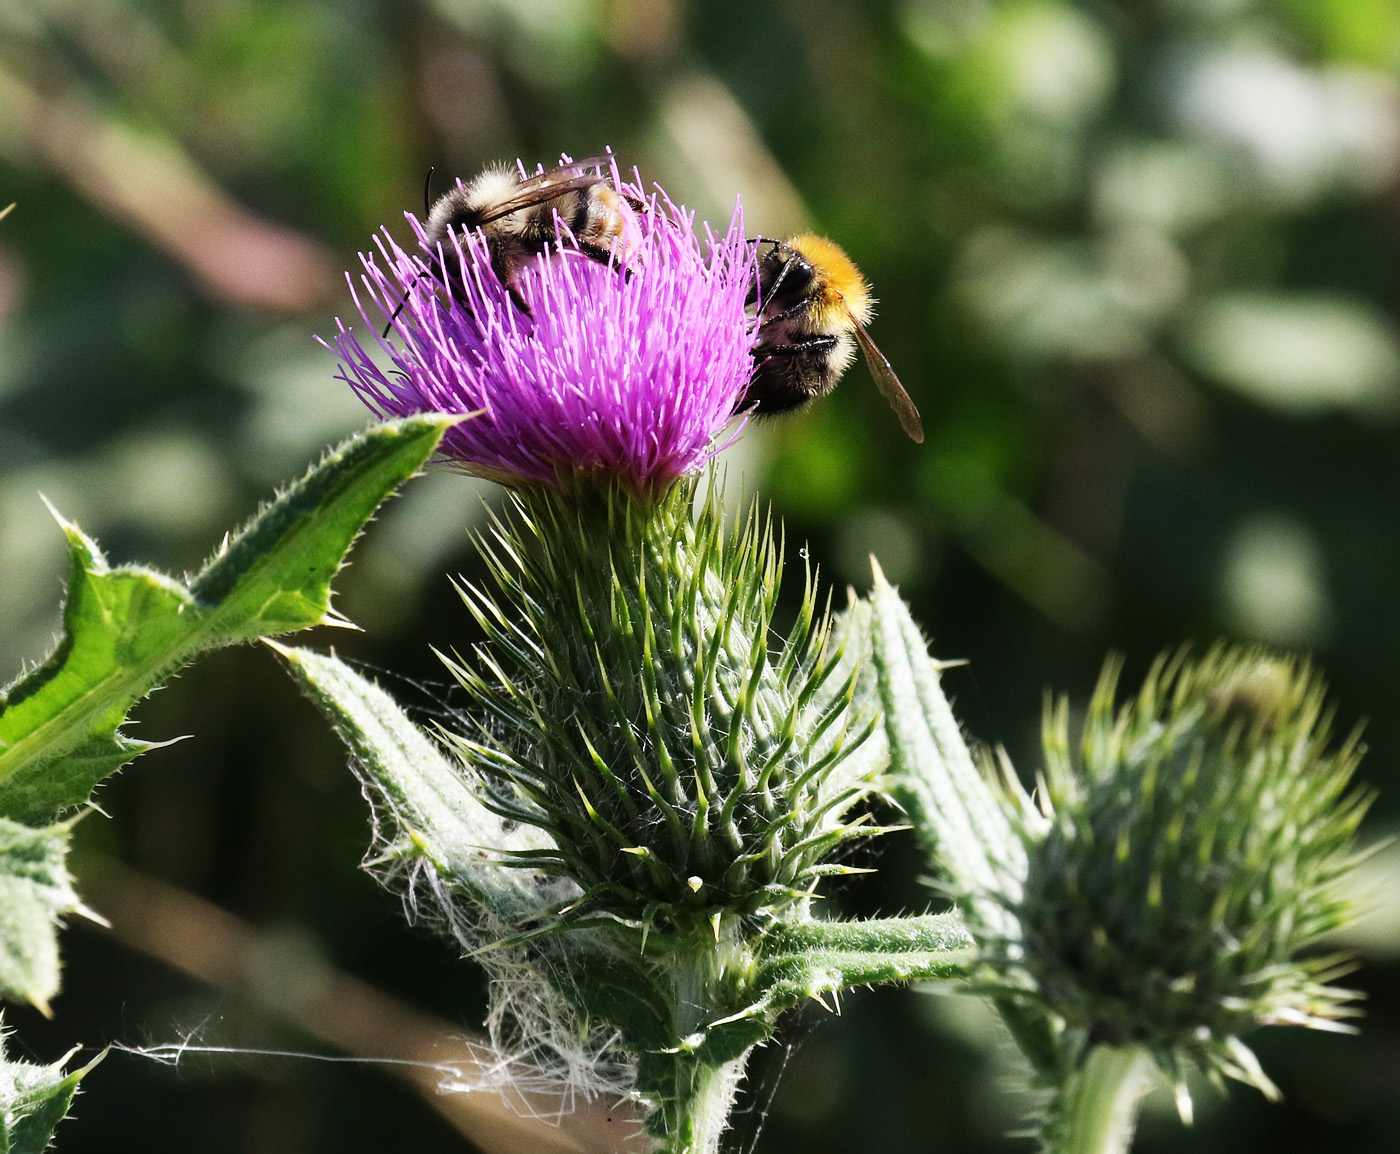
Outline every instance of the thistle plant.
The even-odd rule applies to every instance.
[[[1067,703],[1062,700],[1046,719],[1044,805],[1048,823],[1034,840],[1023,891],[1013,906],[1022,929],[1021,952],[1029,985],[1100,1043],[1143,1045],[1180,1087],[1187,1062],[1215,1077],[1230,1076],[1274,1096],[1276,1091],[1238,1035],[1256,1025],[1279,1024],[1331,1029],[1348,1016],[1352,992],[1328,984],[1339,973],[1337,957],[1305,953],[1345,921],[1347,907],[1335,884],[1356,861],[1350,842],[1370,795],[1346,790],[1360,754],[1354,737],[1332,746],[1321,681],[1307,663],[1248,648],[1221,646],[1196,659],[1180,653],[1158,661],[1135,698],[1115,708],[1117,668],[1109,665],[1089,707],[1077,751],[1071,743]]]
[[[715,1151],[751,1050],[770,1036],[782,1009],[859,984],[960,973],[970,939],[951,915],[845,923],[819,919],[813,906],[822,878],[851,870],[840,858],[849,843],[882,832],[858,812],[884,765],[871,698],[864,697],[809,572],[796,621],[783,632],[776,623],[784,554],[769,521],[754,511],[734,529],[723,524],[718,484],[695,475],[722,445],[753,370],[754,323],[746,307],[755,278],[755,253],[736,214],[726,233],[697,235],[691,217],[665,197],[624,185],[638,237],[623,260],[604,263],[580,251],[565,227],[509,291],[494,274],[487,242],[477,233],[451,236],[451,252],[429,250],[423,228],[411,220],[421,250],[408,254],[386,237],[364,262],[360,311],[370,333],[390,319],[375,358],[347,325],[334,338],[345,381],[382,414],[439,411],[474,414],[448,432],[441,453],[456,467],[504,482],[511,495],[481,544],[491,583],[460,590],[486,641],[447,662],[471,700],[456,724],[429,743],[378,689],[331,659],[288,651],[292,666],[350,743],[377,808],[376,865],[418,918],[440,926],[494,977],[491,1023],[499,1046],[590,1091],[623,1091],[640,1100],[655,1150]]]
[[[738,211],[722,234],[612,169],[627,241],[607,260],[554,219],[555,237],[502,284],[487,236],[458,231],[439,244],[410,216],[416,251],[381,236],[355,289],[368,340],[343,323],[331,341],[344,381],[389,423],[347,443],[269,505],[189,580],[107,563],[94,542],[66,523],[72,558],[62,643],[0,693],[0,994],[46,1008],[59,983],[57,919],[85,910],[65,866],[71,829],[97,783],[150,747],[120,732],[130,705],[204,650],[331,623],[330,580],[373,509],[434,450],[448,466],[501,482],[507,496],[479,541],[487,579],[458,588],[482,641],[443,658],[468,699],[450,723],[423,732],[384,691],[332,656],[273,644],[348,744],[372,805],[371,867],[418,922],[437,928],[492,976],[491,1029],[504,1085],[545,1078],[572,1091],[626,1096],[640,1108],[648,1148],[670,1154],[716,1152],[751,1054],[788,1008],[873,982],[950,979],[994,1002],[1045,1097],[1037,1129],[1042,1148],[1060,1154],[1124,1152],[1152,1064],[1174,1085],[1185,1115],[1189,1069],[1277,1093],[1241,1036],[1259,1024],[1345,1029],[1352,995],[1335,984],[1346,963],[1318,950],[1347,915],[1338,885],[1358,858],[1351,844],[1370,797],[1349,787],[1360,747],[1333,739],[1321,681],[1306,662],[1239,646],[1163,658],[1134,698],[1117,703],[1118,667],[1108,667],[1075,737],[1064,701],[1048,711],[1038,789],[1029,793],[1006,761],[970,752],[919,629],[878,571],[873,596],[833,616],[808,568],[791,621],[781,614],[782,536],[757,508],[728,525],[712,459],[741,429],[746,395],[767,349],[756,352],[756,254]],[[823,879],[852,871],[852,847],[881,833],[864,805],[875,794],[894,798],[926,845],[955,913],[847,921],[821,916]],[[0,1053],[0,1147],[39,1154],[88,1070],[5,1061]]]
[[[1231,1077],[1276,1097],[1277,1091],[1240,1035],[1261,1024],[1343,1029],[1353,994],[1332,984],[1347,964],[1317,947],[1348,918],[1338,884],[1359,859],[1351,840],[1371,798],[1348,787],[1360,753],[1355,737],[1334,744],[1321,681],[1308,663],[1243,646],[1219,646],[1196,658],[1184,651],[1158,660],[1135,698],[1116,705],[1118,667],[1109,663],[1074,742],[1068,704],[1062,700],[1048,712],[1044,735],[1045,762],[1036,796],[1027,793],[1004,759],[976,764],[957,730],[919,633],[887,586],[875,592],[876,644],[899,796],[938,864],[943,885],[960,903],[980,953],[971,984],[995,1000],[1047,1095],[1039,1129],[1043,1149],[1087,1154],[1127,1150],[1152,1063],[1172,1082],[1183,1117],[1190,1119],[1185,1074],[1193,1067],[1218,1084]]]

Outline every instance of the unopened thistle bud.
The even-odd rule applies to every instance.
[[[835,675],[837,655],[823,651],[824,633],[811,586],[794,630],[775,651],[774,615],[782,561],[768,526],[755,517],[739,532],[725,528],[713,494],[693,510],[693,485],[682,485],[659,504],[639,507],[617,497],[594,506],[525,494],[485,547],[500,593],[467,592],[469,604],[493,643],[486,677],[453,663],[457,673],[487,709],[482,730],[459,744],[489,786],[490,803],[510,820],[542,826],[555,836],[557,855],[533,855],[530,864],[573,879],[583,890],[569,917],[604,911],[665,932],[745,916],[806,906],[834,848],[871,827],[844,823],[840,817],[870,786],[862,771],[852,778],[842,766],[863,735],[848,716],[851,686]],[[508,671],[492,652],[510,653],[518,664]]]
[[[1221,645],[1197,660],[1181,655],[1157,662],[1137,698],[1115,709],[1116,667],[1109,666],[1098,686],[1076,750],[1070,743],[1067,705],[1051,710],[1045,729],[1044,822],[1023,822],[1028,865],[1021,893],[1003,896],[1019,927],[1019,940],[998,945],[1010,984],[1081,1034],[1086,1045],[1144,1046],[1179,1085],[1185,1064],[1239,1079],[1272,1094],[1274,1088],[1238,1036],[1256,1025],[1277,1024],[1335,1028],[1353,994],[1329,983],[1339,972],[1338,958],[1307,954],[1347,916],[1337,882],[1357,860],[1351,840],[1370,798],[1347,788],[1360,755],[1354,738],[1333,747],[1321,680],[1305,661]]]

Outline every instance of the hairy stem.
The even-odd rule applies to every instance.
[[[673,1028],[676,1047],[651,1066],[650,1084],[642,1087],[657,1104],[647,1123],[663,1154],[713,1154],[718,1150],[752,1046],[717,1048],[709,1030],[733,1000],[734,986],[751,974],[755,960],[734,919],[727,919],[715,928],[714,937],[694,935],[691,949],[676,954],[670,963]]]
[[[728,1124],[733,1102],[748,1059],[746,1052],[741,1057],[717,1066],[707,1065],[693,1057],[676,1063],[676,1097],[660,1106],[651,1121],[651,1131],[665,1130],[658,1138],[657,1151],[661,1154],[715,1154]]]
[[[1044,1148],[1052,1154],[1127,1154],[1134,1134],[1139,1102],[1147,1086],[1150,1063],[1147,1053],[1140,1046],[1114,1047],[1101,1045],[1093,1048],[1084,1063],[1057,1092],[1043,1136]]]

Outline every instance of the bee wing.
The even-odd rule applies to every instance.
[[[547,176],[563,172],[571,172],[576,170],[591,169],[603,170],[610,167],[612,160],[611,155],[601,155],[570,162],[541,175]]]
[[[924,442],[924,432],[919,412],[885,356],[880,351],[862,325],[853,317],[855,335],[876,385],[896,415],[905,433],[916,443]]]
[[[559,198],[573,191],[587,189],[604,182],[604,177],[594,174],[581,174],[563,179],[555,179],[556,172],[546,173],[522,183],[520,190],[512,197],[495,205],[479,219],[478,227],[510,215],[518,211]]]

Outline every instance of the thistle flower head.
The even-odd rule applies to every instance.
[[[1347,788],[1360,753],[1354,740],[1331,747],[1321,681],[1306,663],[1245,648],[1218,647],[1197,660],[1180,655],[1158,662],[1136,699],[1115,709],[1116,667],[1106,670],[1090,708],[1077,751],[1071,747],[1063,704],[1046,721],[1045,823],[1023,822],[1029,862],[1022,892],[1004,899],[1019,925],[1020,941],[1008,945],[1003,963],[1039,1001],[1092,1042],[1145,1045],[1179,1082],[1184,1062],[1274,1091],[1238,1034],[1258,1024],[1290,1024],[1335,1028],[1352,994],[1327,983],[1339,970],[1336,958],[1299,957],[1345,920],[1346,908],[1335,883],[1357,860],[1350,841],[1370,799]]]
[[[518,486],[557,486],[589,475],[619,480],[638,493],[654,494],[703,465],[722,445],[720,435],[739,405],[751,371],[752,320],[744,314],[755,273],[755,249],[745,239],[738,210],[724,235],[696,234],[693,217],[659,191],[644,200],[639,183],[623,183],[614,164],[611,183],[625,196],[626,234],[611,261],[586,253],[557,216],[558,241],[526,261],[509,289],[493,269],[490,244],[479,231],[453,231],[446,245],[431,247],[423,224],[409,215],[419,251],[407,253],[385,233],[365,255],[356,304],[371,333],[389,321],[388,334],[371,342],[391,367],[381,367],[357,334],[341,322],[334,340],[343,378],[371,408],[387,417],[429,411],[475,414],[448,432],[440,452],[467,471]]]

